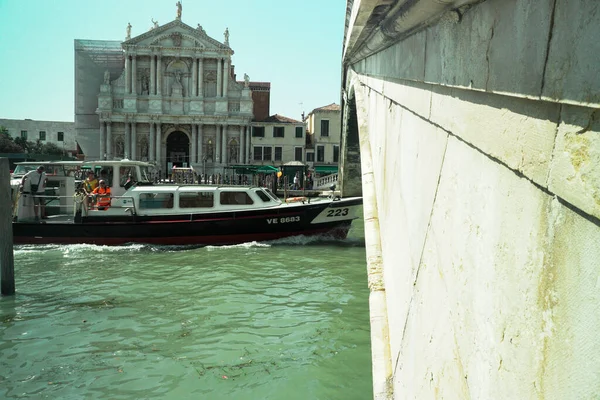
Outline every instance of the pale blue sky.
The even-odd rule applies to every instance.
[[[183,0],[182,21],[195,28],[199,22],[211,38],[224,42],[223,33],[227,26],[230,32],[230,45],[235,53],[232,58],[239,81],[246,72],[252,81],[271,81],[271,114],[278,114],[299,120],[302,111],[309,112],[315,108],[340,101],[341,57],[346,5],[346,0]],[[176,0],[105,0],[101,1],[75,0],[0,0],[0,118],[63,121],[74,121],[74,39],[124,40],[127,22],[132,24],[132,38],[150,29],[152,17],[162,25],[174,20],[176,15]]]

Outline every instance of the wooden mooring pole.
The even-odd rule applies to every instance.
[[[13,243],[12,218],[12,203],[10,181],[10,177],[9,162],[8,158],[0,158],[0,295],[15,295],[14,266]]]

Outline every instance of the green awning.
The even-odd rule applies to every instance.
[[[271,173],[275,173],[280,170],[274,166],[266,165],[232,165],[227,168],[234,169],[235,173],[242,174]]]
[[[326,165],[324,166],[315,166],[315,172],[318,173],[322,174],[325,173],[333,174],[334,173],[338,173],[338,166],[330,165]]]
[[[267,165],[263,165],[265,166],[260,166],[256,171],[259,173],[275,173],[279,171],[279,169],[275,167]]]

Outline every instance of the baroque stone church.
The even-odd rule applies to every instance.
[[[243,164],[249,161],[251,138],[251,123],[257,114],[268,117],[269,82],[250,82],[246,73],[243,80],[237,82],[231,57],[235,53],[229,46],[229,31],[225,30],[223,43],[209,37],[200,25],[194,28],[182,22],[180,6],[174,20],[160,27],[154,20],[150,31],[131,37],[132,26],[127,24],[125,41],[75,40],[75,124],[77,139],[88,159],[125,159],[154,161],[163,172],[172,166],[201,165],[207,170],[232,164]]]

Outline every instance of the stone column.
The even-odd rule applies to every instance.
[[[137,131],[136,126],[137,128],[137,124],[136,122],[132,122],[131,127],[131,160],[137,160]]]
[[[113,156],[113,150],[112,133],[112,129],[111,122],[107,120],[106,125],[106,131],[107,129],[106,138],[106,148],[107,158],[108,160],[112,160]]]
[[[198,158],[198,162],[203,162],[203,156],[204,158],[203,149],[203,124],[198,124],[197,127],[197,144]]]
[[[244,133],[244,126],[240,124],[239,129],[239,148],[238,152],[239,156],[239,161],[240,165],[245,163],[244,158],[244,138],[245,140]]]
[[[137,57],[134,53],[134,55],[132,55],[132,68],[131,89],[131,93],[132,93],[136,95],[138,94],[137,89]]]
[[[192,124],[192,141],[190,163],[197,163],[196,154],[197,156],[197,126],[196,124]]]
[[[252,160],[250,158],[251,137],[251,126],[246,126],[246,144],[245,142],[246,148],[245,156],[246,158],[248,163],[250,164]]]
[[[130,93],[131,81],[130,77],[131,71],[130,60],[129,55],[127,52],[125,55],[125,94],[129,94]]]
[[[155,126],[154,122],[150,122],[149,125],[149,160],[150,162],[155,161],[156,146],[155,131]]]
[[[218,59],[217,60],[217,92],[216,97],[221,97],[222,95],[222,87],[221,89],[222,81],[222,59],[220,58]]]
[[[221,158],[223,163],[227,163],[228,161],[228,153],[227,155],[228,147],[227,143],[228,145],[227,135],[228,125],[223,125],[222,140],[221,153],[222,157]]]
[[[129,122],[125,122],[125,127],[124,148],[124,158],[126,159],[130,159],[131,155],[131,126]]]
[[[204,67],[203,58],[199,58],[199,65],[198,88],[198,96],[203,97],[204,83],[203,85],[204,73]]]
[[[155,84],[156,78],[156,64],[155,55],[150,55],[150,82],[149,95],[153,95],[157,92],[155,90],[156,86]]]
[[[162,60],[160,55],[158,55],[157,58],[157,68],[156,66],[157,71],[157,75],[156,79],[157,81],[156,85],[157,91],[157,95],[162,95]]]
[[[106,125],[104,121],[100,121],[100,159],[105,159],[106,149]]]
[[[193,58],[192,73],[192,90],[191,97],[197,97],[197,91],[198,81],[197,83],[198,77],[198,68],[197,61],[198,61],[196,57]]]
[[[222,139],[221,127],[220,125],[216,125],[216,143],[215,156],[215,160],[217,164],[221,162],[221,137]]]
[[[228,96],[228,84],[230,72],[229,69],[230,69],[229,64],[229,59],[225,59],[224,62],[223,86],[223,97],[227,98]]]
[[[156,149],[155,147],[156,155],[156,161],[158,166],[160,170],[161,166],[161,157],[162,153],[161,144],[161,123],[159,122],[160,123],[156,123]]]

